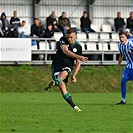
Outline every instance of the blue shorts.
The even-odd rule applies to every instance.
[[[133,69],[131,69],[125,68],[123,75],[123,77],[129,80],[133,80]]]

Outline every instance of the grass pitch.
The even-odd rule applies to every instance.
[[[72,93],[73,100],[82,110],[82,112],[75,112],[64,100],[59,92],[44,92],[42,93],[0,93],[0,106],[1,104],[0,112],[1,110],[0,119],[0,133],[10,133],[14,132],[19,133],[57,133],[61,132],[66,133],[129,133],[133,132],[133,102],[132,93],[127,93],[127,105],[114,105],[121,100],[120,93]]]

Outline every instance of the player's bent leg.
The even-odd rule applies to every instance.
[[[78,108],[74,103],[70,94],[67,92],[66,87],[64,82],[62,82],[59,87],[63,97],[67,102],[75,111],[80,112],[82,110]]]
[[[65,70],[63,71],[59,74],[57,78],[59,78],[63,80],[66,79],[67,75],[68,77],[68,72]]]
[[[58,78],[55,79],[50,81],[44,88],[44,90],[48,91],[48,89],[54,87],[54,86],[58,86],[62,83],[62,79]]]
[[[68,77],[68,72],[67,71],[63,71],[57,76],[58,77],[54,79],[55,81],[55,85],[58,86],[61,84],[64,79],[66,79],[67,75]]]
[[[44,88],[44,90],[48,91],[48,89],[54,87],[54,86],[58,86],[62,83],[62,79],[63,80],[67,77],[68,73],[67,71],[62,71],[58,76],[58,77],[50,81]]]

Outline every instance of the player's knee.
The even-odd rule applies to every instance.
[[[58,78],[61,78],[62,79],[68,76],[68,72],[65,70],[61,72],[58,76]]]

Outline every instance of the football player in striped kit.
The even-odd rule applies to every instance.
[[[118,103],[116,104],[118,105],[122,104],[122,105],[126,104],[126,85],[127,81],[133,80],[133,42],[127,39],[127,36],[125,32],[120,32],[119,35],[120,43],[119,41],[118,46],[120,53],[118,63],[118,73],[120,73],[120,66],[124,56],[125,60],[126,60],[126,67],[123,74],[121,82],[121,90],[122,100]]]

